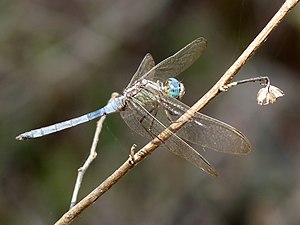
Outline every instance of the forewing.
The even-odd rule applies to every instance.
[[[207,46],[207,40],[201,37],[190,43],[179,51],[173,55],[164,60],[155,66],[148,72],[141,76],[141,79],[155,80],[156,79],[164,80],[170,77],[175,77],[181,73],[193,64],[202,54],[206,48]]]

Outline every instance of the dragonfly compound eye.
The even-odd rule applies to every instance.
[[[165,86],[165,90],[166,94],[170,96],[170,97],[177,98],[181,98],[184,94],[185,92],[183,84],[176,79],[174,78],[168,78],[166,81]]]

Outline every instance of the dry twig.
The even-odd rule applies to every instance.
[[[76,204],[79,190],[80,189],[84,174],[89,167],[92,162],[97,156],[96,148],[99,140],[99,136],[101,132],[104,120],[106,119],[106,115],[104,115],[97,121],[97,125],[89,155],[85,162],[83,166],[78,169],[78,173],[71,201],[70,205],[70,209]],[[119,94],[115,92],[113,93],[112,94],[110,100],[107,102],[109,102],[116,98]]]

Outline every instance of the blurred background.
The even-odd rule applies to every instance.
[[[122,92],[145,54],[150,51],[157,63],[171,55],[196,38],[203,35],[208,41],[208,48],[203,56],[190,68],[178,77],[186,86],[186,94],[182,100],[190,106],[206,93],[262,29],[282,4],[283,0],[222,1],[170,0],[78,0],[60,1],[33,0],[29,1],[5,1],[0,3],[0,191],[0,223],[8,225],[31,224],[53,224],[68,209],[78,169],[87,157],[96,126],[95,121],[39,139],[22,142],[13,139],[20,133],[75,117],[97,109],[105,105],[113,91]],[[252,145],[252,152],[246,156],[235,156],[208,151],[201,152],[217,169],[221,176],[213,178],[167,151],[158,150],[140,164],[75,220],[72,224],[182,224],[186,225],[203,224],[273,224],[300,224],[300,110],[299,106],[300,64],[300,9],[298,5],[284,20],[234,79],[241,79],[264,75],[269,76],[272,84],[284,90],[285,96],[272,105],[261,107],[256,104],[256,93],[260,88],[259,84],[242,85],[221,94],[206,106],[203,112],[236,127],[248,137]],[[84,197],[124,162],[133,143],[143,146],[146,142],[127,127],[118,114],[107,116],[97,149],[98,156],[84,177],[80,197]]]

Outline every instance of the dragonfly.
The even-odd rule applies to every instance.
[[[157,136],[189,109],[189,107],[180,101],[185,92],[184,84],[178,81],[175,77],[180,74],[193,64],[202,54],[207,46],[206,38],[200,37],[190,43],[176,53],[155,65],[153,57],[148,53],[146,54],[135,73],[121,95],[120,95],[103,107],[97,110],[69,120],[23,133],[16,137],[17,140],[23,140],[41,137],[50,134],[78,125],[109,114],[118,112],[127,125],[134,131],[145,138],[150,140]],[[235,128],[221,121],[198,112],[177,131],[172,134],[162,145],[171,152],[181,157],[189,162],[193,165],[214,176],[218,175],[216,169],[192,146],[196,145],[203,149],[211,149],[219,152],[235,154],[245,154],[249,153],[251,148],[248,140],[245,135]]]

